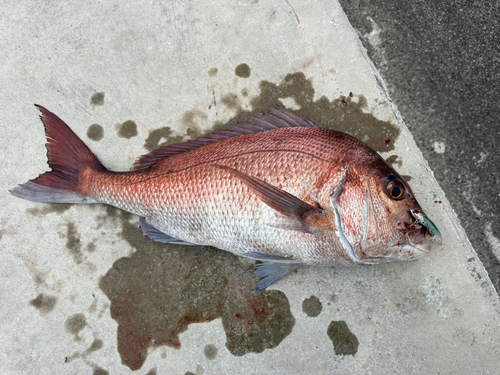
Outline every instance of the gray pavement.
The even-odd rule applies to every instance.
[[[430,0],[403,2],[395,0],[367,1],[363,0],[341,0],[342,7],[387,85],[391,96],[449,200],[496,288],[500,291],[500,199],[500,108],[498,101],[500,94],[500,10],[498,1],[434,1]]]

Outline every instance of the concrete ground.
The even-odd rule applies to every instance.
[[[2,251],[0,269],[0,373],[5,374],[262,374],[385,374],[389,373],[496,374],[500,349],[499,296],[425,159],[387,93],[384,78],[375,70],[339,2],[308,2],[306,6],[289,1],[187,2],[46,2],[6,1],[0,24],[0,101],[4,131],[0,134],[1,182],[0,243]],[[444,244],[419,261],[368,267],[301,268],[264,292],[253,294],[253,263],[216,249],[154,243],[142,234],[135,216],[101,205],[42,205],[13,198],[6,190],[47,170],[44,132],[33,103],[41,104],[60,115],[110,170],[127,170],[138,156],[159,146],[198,137],[226,123],[246,119],[280,103],[327,128],[346,131],[367,142],[407,178],[425,211],[441,230]]]

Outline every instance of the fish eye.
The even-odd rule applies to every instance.
[[[402,182],[398,180],[394,179],[388,182],[386,186],[386,189],[389,196],[390,197],[395,200],[399,200],[403,199],[406,195],[406,191],[404,186]]]

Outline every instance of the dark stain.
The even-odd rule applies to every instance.
[[[187,375],[198,375],[190,371],[188,371],[184,374]]]
[[[218,68],[214,67],[213,67],[209,69],[208,72],[207,71],[209,77],[213,77],[217,76],[218,72]]]
[[[40,293],[37,297],[29,302],[30,304],[31,305],[38,309],[43,315],[50,313],[54,309],[57,302],[57,298],[53,296],[47,295]]]
[[[394,164],[398,158],[398,155],[393,155],[389,156],[389,157],[385,159],[388,164]]]
[[[39,217],[44,216],[50,213],[57,213],[61,214],[70,208],[71,206],[70,204],[56,203],[52,203],[48,204],[45,204],[41,207],[34,207],[27,210],[28,213],[34,216]]]
[[[230,253],[209,247],[172,245],[156,243],[144,236],[136,220],[130,221],[133,215],[114,209],[112,220],[120,219],[122,227],[122,236],[136,251],[130,256],[119,259],[100,281],[99,285],[111,302],[110,310],[112,318],[118,322],[117,342],[122,362],[133,370],[139,369],[145,361],[149,349],[165,345],[176,348],[181,346],[179,334],[188,329],[189,324],[207,322],[221,317],[227,340],[226,346],[233,355],[240,356],[250,352],[259,352],[276,347],[292,330],[295,320],[291,313],[287,297],[279,290],[267,290],[254,294],[254,265]]]
[[[411,176],[407,175],[403,175],[401,176],[405,181],[409,182],[412,178]]]
[[[392,165],[397,164],[397,165],[400,169],[403,165],[403,160],[398,158],[400,157],[397,155],[390,155],[386,160],[387,163]]]
[[[307,316],[312,317],[316,317],[321,313],[322,309],[322,305],[320,301],[316,296],[312,295],[311,297],[304,300],[302,304],[302,308],[303,312],[307,314]]]
[[[66,246],[73,258],[76,264],[80,264],[83,260],[83,255],[81,249],[81,243],[80,236],[78,232],[74,223],[69,222],[67,225],[67,229],[66,238],[67,236]]]
[[[96,365],[94,365],[92,366],[93,370],[93,375],[109,375],[109,372],[106,370]]]
[[[243,64],[239,64],[235,69],[235,75],[242,78],[246,78],[250,77],[251,73],[251,69],[250,68],[246,63],[241,63]]]
[[[64,325],[67,332],[74,335],[74,340],[79,342],[80,338],[79,334],[87,325],[87,321],[85,315],[80,313],[77,313],[67,318]]]
[[[204,354],[207,359],[212,360],[216,358],[217,354],[218,351],[216,346],[212,344],[209,344],[205,346],[204,350]]]
[[[105,92],[96,92],[91,96],[90,101],[91,104],[96,106],[100,106],[104,105]]]
[[[292,98],[300,108],[294,112],[313,121],[320,127],[347,133],[364,142],[377,151],[386,152],[394,149],[395,140],[399,137],[401,130],[395,125],[389,122],[379,120],[371,113],[365,112],[368,107],[366,98],[362,95],[344,96],[332,101],[323,96],[314,102],[314,95],[315,91],[311,80],[308,80],[302,72],[289,74],[278,84],[266,81],[260,81],[260,95],[251,100],[252,112],[241,111],[229,123],[234,125],[238,121],[247,121],[250,115],[259,116],[268,111],[271,107],[284,106],[280,99]],[[389,138],[393,140],[389,144],[384,141]]]
[[[157,375],[157,368],[155,367],[156,368],[152,368],[145,374],[148,375]]]
[[[130,139],[138,135],[137,126],[135,122],[131,120],[127,120],[121,124],[117,124],[117,128],[118,136],[122,138]]]
[[[95,243],[93,242],[92,242],[88,244],[87,245],[85,248],[86,251],[90,253],[95,251],[96,247]]]
[[[87,130],[87,137],[92,140],[95,141],[99,141],[103,139],[104,135],[104,130],[102,126],[98,124],[92,124]]]
[[[244,88],[243,90],[242,88],[241,94],[245,97],[249,96],[248,95],[248,89]]]
[[[177,143],[183,140],[183,136],[174,136],[171,128],[167,126],[168,127],[164,127],[154,130],[150,131],[149,135],[145,141],[144,146],[148,151],[152,151],[160,147],[165,146],[171,144]]]
[[[357,353],[359,342],[357,338],[349,329],[345,321],[332,321],[329,326],[327,332],[328,335],[333,344],[335,353],[337,355],[353,355],[353,356]]]
[[[200,121],[205,121],[209,118],[203,111],[197,110],[190,110],[185,112],[182,118],[182,123],[187,129],[188,136],[192,133],[198,133],[202,130],[199,124]]]
[[[315,91],[311,80],[306,78],[302,72],[288,74],[279,84],[263,80],[259,83],[260,94],[250,100],[251,111],[242,108],[238,96],[234,94],[227,94],[223,96],[222,101],[226,106],[234,111],[235,115],[224,124],[215,121],[211,130],[198,130],[194,128],[189,128],[189,136],[193,139],[205,136],[219,128],[223,128],[227,125],[235,125],[239,122],[248,121],[251,116],[260,117],[271,109],[284,105],[281,100],[291,98],[300,108],[293,112],[316,123],[320,127],[347,133],[362,141],[375,150],[381,152],[387,152],[395,149],[395,142],[402,132],[398,126],[390,122],[378,120],[368,109],[367,99],[362,95],[350,94],[331,101],[324,96],[314,101]],[[170,127],[164,127],[150,132],[149,136],[143,146],[150,151],[162,146],[177,143],[183,140],[183,135],[173,135]],[[191,111],[187,111],[189,119]],[[391,139],[390,143],[386,143],[387,139]]]
[[[221,101],[224,105],[230,109],[235,110],[239,110],[241,107],[241,103],[237,95],[232,94],[228,94],[223,97],[222,97]]]

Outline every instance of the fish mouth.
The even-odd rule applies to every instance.
[[[403,254],[407,254],[407,258],[411,260],[419,257],[428,253],[434,246],[438,246],[442,244],[442,241],[440,232],[436,225],[420,210],[411,209],[410,212],[415,221],[409,224],[405,223],[405,235],[407,239],[407,243],[402,248]]]

